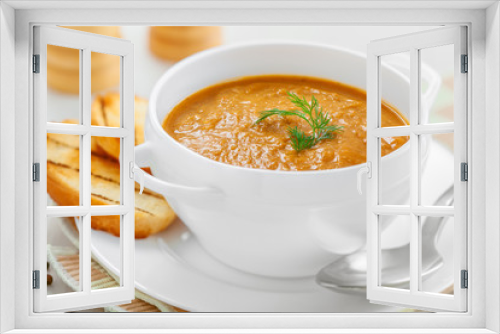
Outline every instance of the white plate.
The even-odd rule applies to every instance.
[[[136,288],[149,295],[162,301],[189,311],[204,312],[360,312],[396,312],[402,309],[371,304],[362,296],[340,294],[320,287],[314,282],[314,278],[292,279],[275,279],[245,273],[224,265],[206,253],[182,222],[178,220],[165,231],[145,239],[136,240],[135,260],[136,266]],[[444,266],[425,283],[430,291],[440,292],[452,284],[453,256],[452,224],[447,223],[438,242],[438,248],[444,259]],[[119,239],[107,233],[93,230],[91,235],[93,256],[105,267],[117,276],[119,270]],[[428,160],[430,170],[439,171],[443,162],[452,159],[450,152],[439,145],[433,145]],[[443,179],[437,171],[435,177],[435,185],[428,195],[435,199],[449,186],[438,181]],[[396,228],[388,228],[382,238],[390,238],[401,234]]]

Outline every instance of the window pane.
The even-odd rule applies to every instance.
[[[76,135],[54,134],[47,134],[47,173],[46,177],[47,183],[47,192],[49,196],[47,205],[52,206],[76,206],[81,205],[80,192],[80,136]]]
[[[67,230],[70,230],[70,233],[77,236],[79,230],[76,224],[81,220],[73,217],[57,218],[48,218],[47,225],[47,295],[56,295],[65,293],[82,291],[80,284],[80,259],[78,246],[78,240],[71,240],[76,244],[72,245],[72,241],[67,238]]]
[[[455,168],[453,144],[454,134],[449,132],[448,134],[420,135],[419,140],[421,174],[420,187],[420,204],[426,206],[433,206],[438,205],[436,201],[447,189],[453,185]],[[448,200],[448,203],[441,203],[440,205],[453,205]]]
[[[383,56],[381,58],[380,83],[380,89],[382,97],[381,116],[381,127],[386,127],[403,126],[409,124],[410,114],[409,76],[410,62],[410,56],[409,51],[400,53]]]
[[[380,138],[380,152],[382,157],[379,169],[379,204],[384,205],[409,205],[410,193],[410,161],[409,136],[401,136],[399,137],[388,137]]]
[[[120,155],[121,139],[110,137],[91,137],[95,146],[92,152],[91,163],[91,170],[92,174],[91,181],[92,205],[118,205],[122,203],[121,186],[120,164],[118,159]]]
[[[81,119],[80,100],[79,96],[80,92],[80,59],[81,53],[79,49],[73,49],[59,46],[47,45],[47,84],[48,88],[47,101],[47,121],[59,123],[64,120],[73,119],[77,124],[81,124]]]
[[[92,216],[91,220],[93,229],[92,234],[93,235],[100,233],[109,233],[110,237],[107,238],[108,241],[105,254],[106,260],[112,263],[116,263],[121,264],[121,224],[122,224],[120,215],[110,215],[108,216]],[[102,266],[93,261],[92,260],[91,281],[91,289],[96,290],[116,287],[121,286],[120,281],[121,267],[118,265],[118,273],[109,273],[104,270]],[[95,230],[97,226],[100,231]],[[108,232],[101,231],[103,230]]]
[[[420,51],[421,73],[421,101],[420,124],[453,122],[454,118],[454,64],[455,60],[454,51],[454,45],[444,45],[444,46],[422,49]]]
[[[446,294],[453,294],[453,281],[454,273],[453,258],[454,246],[453,242],[454,228],[454,217],[429,217],[421,216],[419,225],[420,231],[421,254],[420,258],[422,270],[421,273],[421,282],[420,291],[441,293]]]
[[[410,215],[404,215],[390,216],[388,215],[379,215],[380,246],[380,255],[379,268],[380,278],[379,285],[385,287],[391,287],[401,289],[409,289],[410,269],[410,237],[411,233],[410,224]],[[393,238],[399,239],[399,245],[395,246]]]
[[[121,57],[119,56],[95,52],[91,52],[91,89],[93,94],[98,93],[92,105],[92,125],[111,127],[121,127],[121,106],[120,89]]]

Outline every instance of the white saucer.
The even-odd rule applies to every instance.
[[[371,312],[399,312],[399,308],[371,304],[362,296],[340,294],[320,287],[314,282],[314,278],[292,279],[277,279],[248,274],[224,265],[206,253],[182,222],[178,220],[165,231],[145,239],[136,240],[135,260],[136,266],[136,288],[153,297],[167,303],[189,311],[204,312]],[[429,291],[440,292],[452,284],[453,263],[452,224],[447,223],[438,242],[438,248],[444,259],[444,266],[425,283]],[[92,230],[92,253],[97,260],[114,274],[118,274],[119,262],[119,239],[105,232]],[[450,152],[436,144],[427,161],[434,162],[427,167],[435,171],[433,164],[439,165],[445,160],[453,159]],[[434,198],[438,197],[449,185],[436,183],[432,190]],[[399,235],[397,230],[387,228],[388,237]],[[441,178],[437,172],[436,179]]]

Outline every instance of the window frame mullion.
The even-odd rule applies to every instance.
[[[420,70],[420,51],[413,47],[410,50],[410,89],[409,93],[410,105],[410,153],[410,226],[411,233],[410,242],[410,292],[413,294],[417,293],[420,287],[419,283],[419,279],[421,271],[419,227],[420,227],[420,217],[415,214],[415,209],[419,206],[420,188],[420,179],[421,173],[419,153],[419,135],[413,131],[413,127],[419,124],[420,106],[420,79],[421,75]]]

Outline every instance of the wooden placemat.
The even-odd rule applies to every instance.
[[[47,258],[51,268],[65,284],[75,291],[79,291],[79,277],[80,267],[78,250],[73,247],[66,247],[47,245]],[[186,312],[183,310],[162,302],[137,290],[136,289],[135,296],[136,298],[129,304],[110,306],[104,308],[104,312]],[[91,260],[91,290],[111,288],[119,286],[114,276],[93,259]]]

